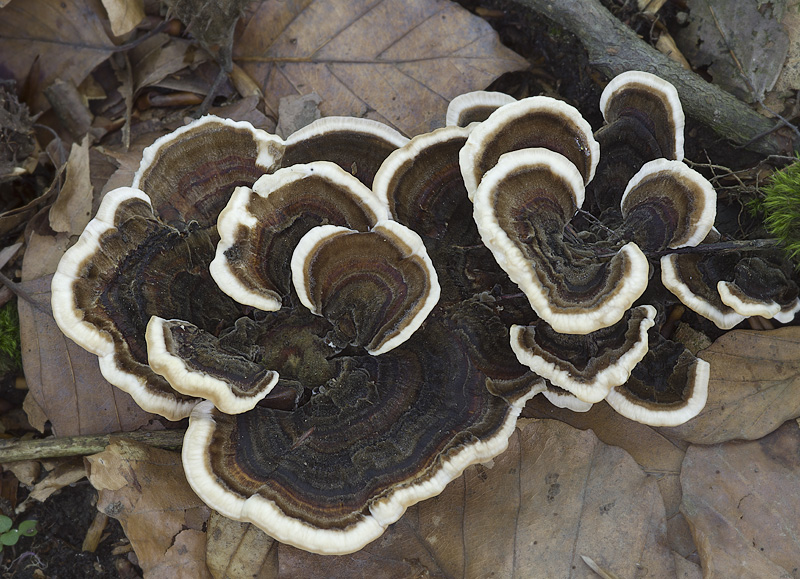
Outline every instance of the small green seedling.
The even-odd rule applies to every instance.
[[[10,518],[4,515],[0,515],[0,550],[5,546],[11,546],[16,544],[21,536],[25,536],[30,537],[36,535],[38,531],[36,527],[38,521],[34,520],[26,520],[20,523],[17,528],[12,528],[14,522]]]

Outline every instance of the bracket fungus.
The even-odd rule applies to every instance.
[[[191,414],[182,453],[187,480],[207,505],[236,520],[252,522],[278,540],[315,553],[349,554],[375,539],[411,505],[435,495],[469,466],[502,453],[524,404],[537,393],[579,412],[604,399],[626,417],[649,424],[674,425],[693,418],[706,402],[709,365],[659,333],[671,297],[668,292],[646,292],[660,263],[646,256],[696,245],[712,234],[716,200],[712,186],[683,163],[683,113],[670,85],[643,72],[610,82],[601,102],[607,125],[596,133],[572,106],[543,96],[518,101],[499,93],[475,92],[451,102],[446,127],[409,139],[373,120],[323,118],[283,140],[243,124],[206,117],[158,140],[146,153],[132,187],[110,191],[77,243],[65,255],[53,280],[53,312],[64,333],[98,357],[105,376],[146,408],[174,420]],[[732,311],[767,312],[787,318],[800,308],[796,286],[769,292],[774,272],[784,270],[765,256],[687,260],[683,253],[661,259],[662,276],[702,276],[701,299]],[[724,279],[708,271],[729,262],[737,273]],[[665,279],[664,285],[687,303],[693,300]],[[598,223],[588,224],[584,201],[598,214]],[[623,152],[642,143],[634,157]]]
[[[773,251],[752,252],[751,257],[744,257],[740,251],[700,254],[670,254],[661,258],[661,281],[683,304],[700,315],[710,320],[721,329],[730,329],[748,317],[755,315],[785,323],[790,322],[800,309],[797,284],[791,279],[791,268]],[[709,236],[715,240],[719,238],[718,233]]]
[[[585,334],[616,323],[643,292],[647,285],[649,267],[646,257],[634,243],[625,244],[611,260],[601,261],[593,254],[563,241],[564,228],[583,202],[583,180],[576,167],[560,154],[546,149],[538,148],[513,151],[502,156],[496,165],[484,175],[474,197],[474,215],[483,243],[489,247],[498,263],[527,296],[535,312],[561,333]]]
[[[462,288],[441,300],[437,267],[428,255],[426,243],[441,253],[452,239],[479,241],[463,184],[430,200],[435,228],[453,229],[452,234],[432,231],[423,213],[408,212],[408,227],[393,219],[387,201],[366,186],[390,152],[410,141],[372,123],[355,122],[357,135],[345,135],[341,122],[324,121],[283,140],[265,136],[270,163],[213,174],[213,190],[202,190],[206,162],[238,156],[241,126],[202,119],[157,142],[136,177],[138,186],[108,193],[97,216],[64,259],[53,288],[54,304],[66,304],[69,316],[58,319],[67,334],[98,355],[131,351],[123,366],[144,391],[159,389],[159,405],[109,372],[110,380],[131,392],[141,405],[175,420],[192,411],[183,452],[187,478],[203,500],[226,515],[258,525],[279,540],[319,553],[351,553],[375,538],[410,505],[438,493],[468,465],[490,459],[504,449],[525,401],[542,389],[542,380],[516,361],[495,308],[462,300],[482,285],[454,269],[449,271],[451,287]],[[158,189],[159,177],[187,150],[192,155],[186,175],[173,175],[168,186]],[[469,130],[457,128],[461,141],[451,152],[445,172],[460,178],[457,153]],[[190,189],[171,201],[168,189],[180,185]],[[87,336],[69,330],[80,321]],[[149,201],[147,188],[152,186],[159,201]],[[244,150],[258,160],[258,146]]]
[[[421,240],[416,233],[395,221],[388,220],[379,222],[367,232],[359,232],[333,225],[323,225],[310,230],[297,244],[291,259],[292,281],[300,301],[316,315],[323,316],[334,325],[334,334],[343,347],[348,344],[365,348],[369,354],[378,355],[393,349],[408,339],[421,325],[439,300],[440,290],[436,272]]]
[[[545,395],[559,405],[581,410],[598,401],[613,399],[620,414],[652,424],[671,424],[689,419],[693,414],[673,412],[678,407],[697,413],[704,404],[708,373],[667,370],[668,379],[661,385],[635,378],[662,364],[667,348],[650,349],[657,310],[644,304],[632,310],[650,284],[651,265],[645,254],[698,245],[712,229],[716,211],[716,194],[706,179],[680,162],[683,156],[683,113],[674,87],[648,73],[634,72],[614,78],[602,94],[601,105],[606,123],[593,137],[587,123],[569,106],[541,97],[501,105],[472,131],[460,153],[461,171],[474,204],[474,217],[482,239],[499,265],[529,300],[534,321],[516,320],[511,329],[512,346],[519,360],[547,380]],[[586,195],[600,219],[600,229],[580,211]],[[701,369],[704,364],[676,343],[674,349]],[[469,98],[453,108],[469,108]],[[549,128],[542,138],[543,125]]]

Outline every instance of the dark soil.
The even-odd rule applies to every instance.
[[[2,558],[2,578],[27,579],[116,579],[122,575],[135,577],[140,574],[129,575],[124,572],[131,570],[132,565],[124,552],[130,545],[118,521],[109,519],[97,550],[93,553],[82,551],[82,544],[87,531],[97,512],[96,505],[97,493],[87,480],[83,480],[58,492],[18,517],[17,523],[23,520],[32,519],[39,521],[38,534],[31,538],[23,537],[14,547],[5,547]],[[115,550],[122,553],[115,556]]]

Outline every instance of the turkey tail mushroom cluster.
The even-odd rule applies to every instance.
[[[664,304],[645,303],[648,285],[660,281],[688,306],[724,328],[756,313],[788,321],[800,307],[797,290],[780,264],[763,255],[668,253],[713,240],[716,199],[712,185],[683,163],[683,113],[673,87],[648,73],[624,73],[608,84],[600,104],[607,124],[596,133],[573,107],[545,96],[518,100],[499,93],[472,92],[452,100],[444,127],[410,139],[375,121],[334,117],[321,119],[283,140],[245,124],[206,116],[162,138],[146,149],[132,186],[109,192],[76,244],[65,253],[51,284],[54,317],[65,334],[98,357],[103,375],[146,409],[174,420],[191,416],[182,451],[187,480],[207,504],[232,519],[251,522],[278,540],[316,553],[341,554],[356,551],[382,534],[411,505],[437,494],[468,467],[503,452],[524,404],[540,392],[555,404],[581,411],[604,399],[622,415],[652,425],[677,425],[694,417],[705,405],[709,365],[659,333]],[[591,236],[576,225],[586,206],[603,221],[606,237]]]

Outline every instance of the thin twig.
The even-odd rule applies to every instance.
[[[109,444],[113,438],[118,438],[131,440],[159,448],[170,449],[176,449],[181,448],[185,430],[181,429],[169,429],[171,430],[123,432],[101,435],[88,435],[65,437],[56,437],[41,439],[0,441],[0,463],[6,463],[15,461],[75,456],[84,456],[102,452]]]
[[[644,251],[645,255],[649,257],[660,257],[673,254],[699,254],[726,251],[746,251],[770,248],[779,246],[782,242],[778,239],[760,239],[756,240],[736,240],[704,244],[692,247],[686,247],[675,249],[667,249],[659,251]],[[618,253],[617,251],[597,253],[597,257],[612,257]]]

